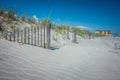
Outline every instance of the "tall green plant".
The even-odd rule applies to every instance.
[[[12,10],[9,10],[7,14],[7,16],[9,19],[16,20],[17,15],[16,17],[15,14],[16,16],[16,12]]]
[[[1,17],[4,13],[4,9],[0,8],[0,15]]]
[[[26,21],[26,16],[24,15],[22,15],[21,19],[22,21]]]

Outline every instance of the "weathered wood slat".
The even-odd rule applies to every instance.
[[[30,44],[30,28],[28,28],[28,44]]]
[[[17,30],[17,42],[19,42],[19,27]]]
[[[9,36],[10,34],[9,38],[10,36],[9,40],[12,41],[12,32],[8,32],[10,33]]]
[[[26,26],[24,29],[24,42],[26,45]]]
[[[45,44],[45,28],[46,26],[44,24],[44,49],[46,47]]]
[[[23,31],[21,29],[21,43],[23,43]]]
[[[36,45],[36,27],[34,27],[34,45]]]
[[[38,28],[38,41],[37,39],[38,43],[38,47],[39,45],[39,25]]]
[[[13,40],[15,43],[16,39],[16,33],[15,35],[16,31],[14,28],[13,35]]]
[[[42,46],[42,24],[41,26],[41,48]]]

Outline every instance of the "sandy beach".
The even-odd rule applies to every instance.
[[[26,45],[18,43],[11,42],[4,39],[0,39],[0,80],[119,80],[120,78],[120,49],[115,49],[114,43],[120,41],[120,39],[119,37],[115,38],[111,37],[100,37],[102,38],[97,38],[89,40],[90,39],[80,39],[78,40],[78,44],[72,43],[72,42],[58,49],[54,50],[50,50],[39,47],[29,46],[31,45]]]

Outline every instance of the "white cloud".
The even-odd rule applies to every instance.
[[[92,28],[84,26],[75,26],[82,29],[92,30]]]
[[[84,26],[77,26],[78,28],[85,29],[90,29],[88,27]]]
[[[33,15],[33,17],[38,23],[38,18],[35,16],[37,15]]]

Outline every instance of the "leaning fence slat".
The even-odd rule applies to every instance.
[[[50,46],[50,39],[51,31],[50,33],[51,27],[51,25],[49,23],[47,26],[47,47],[49,50]]]

